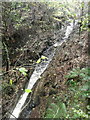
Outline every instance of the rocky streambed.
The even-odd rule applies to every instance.
[[[73,20],[68,21],[67,17],[68,19],[74,19],[74,17],[70,17],[69,14],[64,17],[64,15],[59,17],[58,15],[53,15],[54,9],[50,9],[46,4],[38,3],[32,4],[31,2],[28,6],[30,11],[26,11],[27,17],[22,22],[21,26],[17,29],[12,25],[8,25],[12,23],[8,23],[7,29],[2,38],[3,40],[3,68],[3,72],[0,76],[3,78],[2,87],[2,111],[2,119],[11,118],[16,118],[14,119],[21,118],[46,118],[48,111],[47,111],[49,107],[52,112],[50,115],[56,113],[53,118],[61,118],[62,114],[57,117],[58,110],[61,110],[61,106],[65,109],[60,113],[65,113],[65,119],[74,117],[76,119],[80,117],[88,118],[87,111],[89,108],[87,104],[88,98],[87,99],[88,93],[84,94],[88,89],[87,84],[85,87],[84,85],[85,81],[82,81],[83,75],[81,74],[77,76],[73,78],[69,78],[65,77],[73,68],[79,72],[84,68],[85,71],[88,64],[88,32],[84,30],[80,32],[81,22],[78,26],[77,21]],[[50,108],[51,103],[56,106],[57,110],[53,112],[52,107]],[[24,30],[23,22],[27,23]],[[80,10],[77,16],[79,17],[83,15],[79,14]],[[20,16],[22,17],[24,13],[24,10]],[[28,90],[32,92],[26,92],[25,90]],[[84,93],[82,90],[83,86],[84,88]],[[60,106],[57,105],[58,101]],[[86,83],[89,78],[86,80]]]
[[[66,34],[65,32],[65,37],[61,38],[60,43],[59,41],[57,45],[57,43],[55,44],[44,52],[44,54],[48,59],[45,61],[38,64],[35,69],[32,75],[28,84],[27,89],[32,89],[32,88],[38,79],[40,79],[41,75],[46,69],[48,65],[52,59],[58,48],[56,49],[57,46],[59,46],[59,47],[66,42],[70,34],[73,30],[73,28],[75,28],[76,23],[74,24],[75,23],[71,23],[68,27],[67,25]],[[30,99],[29,97],[27,98],[28,94],[29,93],[24,93],[21,97],[21,98],[17,104],[11,116],[11,118],[15,116],[16,118],[20,115],[18,114],[21,113],[20,116],[21,117],[23,118],[24,117],[26,118],[31,111],[31,109],[35,107],[38,103],[39,101],[34,102],[31,97]],[[26,105],[24,105],[23,109],[22,107],[24,103],[25,104],[24,102],[25,100],[28,101],[29,101],[27,105],[27,102],[26,103]],[[53,92],[57,93],[54,91],[53,90],[55,89],[52,89],[51,93],[49,94],[52,94]],[[34,97],[38,100],[37,96],[36,98],[37,95]],[[40,84],[39,89],[40,89],[40,86],[41,86],[43,85],[41,85]],[[43,82],[39,83],[41,84]],[[35,90],[37,88],[36,86]],[[29,99],[27,100],[25,99]]]

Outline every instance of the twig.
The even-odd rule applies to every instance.
[[[8,71],[9,70],[10,62],[8,50],[7,46],[4,41],[3,44],[5,48],[7,58],[7,62],[6,71]]]

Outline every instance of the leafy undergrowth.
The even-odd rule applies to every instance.
[[[89,90],[90,84],[90,68],[85,68],[79,69],[81,68],[76,68],[69,72],[69,74],[65,76],[68,79],[66,83],[67,85],[67,91],[63,91],[62,95],[57,95],[59,96],[55,95],[53,97],[53,101],[50,101],[47,106],[46,111],[43,117],[46,118],[56,118],[73,119],[83,119],[85,120],[90,118],[89,114],[90,110],[90,106],[88,102],[88,101],[90,98],[90,88]]]
[[[0,86],[2,86],[2,100],[3,98],[2,104],[3,108],[2,106],[2,111],[3,119],[7,118],[7,117],[9,113],[9,111],[11,111],[16,104],[20,96],[23,92],[30,92],[30,90],[25,89],[25,85],[26,85],[29,79],[29,78],[33,71],[33,68],[30,68],[20,67],[19,66],[15,68],[10,70],[10,71],[4,73],[2,77],[3,80],[1,85]],[[27,73],[30,72],[29,74]]]
[[[66,108],[66,107],[64,103],[60,101],[56,102],[58,103],[51,103],[46,111],[45,116],[45,118],[59,118],[66,117],[66,111],[67,113]]]

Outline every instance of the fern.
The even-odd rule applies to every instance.
[[[83,69],[78,68],[77,69],[73,69],[73,70],[69,72],[69,74],[64,77],[71,79],[72,79],[76,77],[78,77],[80,79],[81,78],[83,80],[90,80],[90,68],[81,68]]]
[[[51,103],[49,107],[47,109],[45,114],[45,118],[63,118],[61,117],[65,118],[66,116],[66,111],[67,113],[66,108],[66,107],[64,103],[63,102],[60,102],[56,103]]]

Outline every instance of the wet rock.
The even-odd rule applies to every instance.
[[[35,107],[40,104],[40,97],[38,96],[36,96],[33,100],[32,104],[35,105],[32,107]]]

